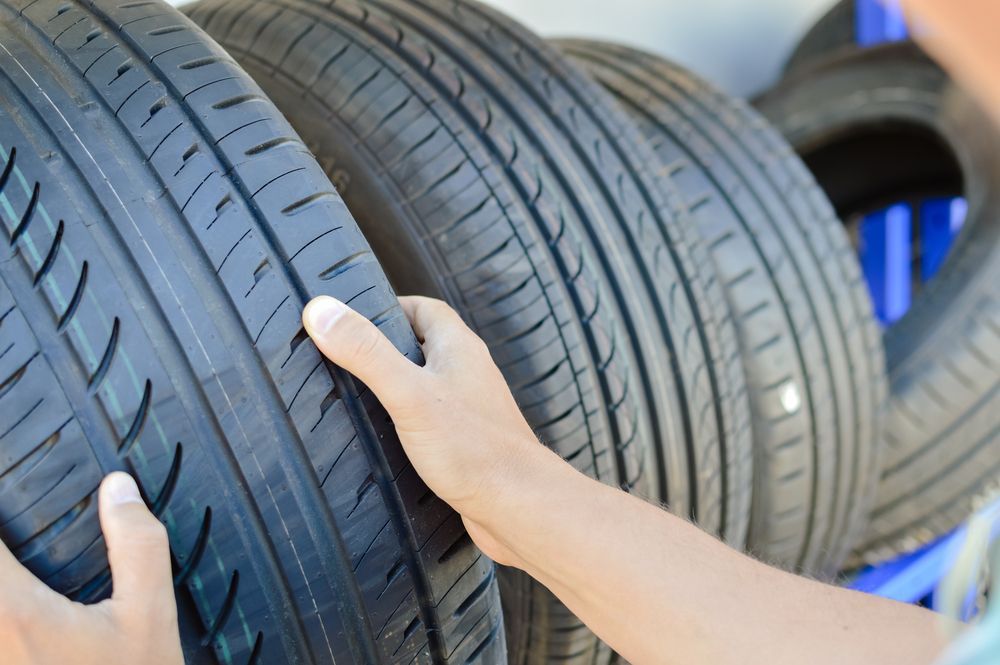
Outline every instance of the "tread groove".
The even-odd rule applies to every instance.
[[[26,231],[33,218],[38,202],[40,189],[40,185],[37,181],[33,187],[31,195],[26,209],[19,222],[11,233],[10,240],[10,247],[16,245],[19,239]]]
[[[89,376],[87,389],[92,394],[98,390],[105,379],[110,368],[118,348],[120,321],[118,317],[115,317],[112,324],[112,329],[105,350],[99,363],[90,377]]]
[[[229,619],[235,604],[236,596],[239,584],[239,570],[234,570],[231,576],[229,586],[224,600],[217,614],[202,639],[202,646],[208,646],[212,644]]]
[[[33,286],[37,288],[43,279],[48,275],[52,268],[58,255],[61,245],[65,227],[64,221],[60,219],[50,247],[41,265],[35,274],[33,280]]]
[[[183,565],[174,577],[174,586],[178,587],[185,583],[192,571],[197,568],[205,552],[211,528],[212,520],[212,511],[210,506],[206,506],[203,515],[199,531]]]
[[[75,315],[81,303],[87,282],[88,270],[88,263],[85,259],[82,263],[79,278],[73,294],[63,313],[60,317],[57,324],[57,332],[62,333],[69,324]]]

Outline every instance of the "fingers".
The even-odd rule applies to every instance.
[[[422,342],[429,338],[433,338],[435,334],[458,325],[464,325],[457,313],[443,301],[421,296],[400,296],[399,301],[416,334]]]
[[[449,351],[454,352],[455,345],[475,336],[456,311],[443,301],[420,296],[405,296],[398,299],[423,347],[428,364],[433,364],[438,354]]]
[[[319,349],[328,359],[357,377],[371,389],[387,409],[392,411],[395,405],[402,405],[416,393],[414,382],[419,380],[420,368],[402,355],[374,324],[336,299],[326,296],[320,296],[309,302],[303,313],[303,322],[309,334]]]
[[[101,526],[106,542],[113,583],[113,600],[122,601],[137,608],[173,606],[174,599],[168,540],[165,528],[144,504],[134,480],[127,473],[115,472],[104,478],[99,491],[99,510]]]

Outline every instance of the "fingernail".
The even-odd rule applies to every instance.
[[[347,307],[337,299],[327,296],[321,296],[312,300],[307,306],[306,316],[312,332],[318,334],[324,334],[328,332],[339,318],[347,311]]]
[[[114,505],[118,505],[130,503],[137,503],[144,504],[135,481],[130,475],[121,472],[117,472],[108,476],[105,482],[104,490],[110,503]]]

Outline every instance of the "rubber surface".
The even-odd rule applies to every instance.
[[[886,381],[880,339],[857,261],[839,219],[791,149],[756,112],[657,56],[608,43],[580,40],[557,40],[560,47],[584,64],[630,113],[685,197],[718,271],[736,327],[752,405],[756,477],[748,549],[764,560],[815,575],[833,576],[863,529],[875,487]]]
[[[3,0],[0,11],[0,213],[6,247],[0,277],[0,534],[22,562],[54,588],[85,602],[106,596],[109,582],[94,493],[104,472],[124,468],[135,474],[152,509],[168,526],[181,598],[189,662],[209,657],[221,663],[499,662],[505,656],[494,566],[472,547],[458,517],[426,490],[408,464],[385,413],[365,388],[323,361],[300,327],[300,308],[313,294],[334,294],[368,316],[410,357],[420,362],[418,345],[368,245],[321,169],[260,89],[187,18],[160,1]]]
[[[809,163],[845,218],[880,204],[953,187],[950,163],[960,172],[969,209],[964,226],[940,271],[916,296],[908,313],[884,333],[890,384],[890,408],[887,422],[885,463],[870,527],[859,549],[858,556],[874,562],[943,534],[969,515],[973,508],[1000,489],[1000,302],[996,289],[1000,268],[1000,133],[967,96],[956,90],[945,74],[913,45],[904,43],[853,51],[798,72],[757,102]],[[902,132],[911,153],[896,169],[891,161],[905,153],[869,154],[866,150]],[[860,166],[852,172],[835,166],[852,162]]]
[[[857,26],[854,0],[839,0],[814,24],[798,43],[786,62],[784,69],[786,74],[829,56],[834,55],[845,49],[851,49],[856,46]]]
[[[486,340],[538,436],[583,472],[667,503],[740,547],[744,540],[750,499],[751,455],[746,399],[732,325],[705,249],[686,239],[677,192],[656,172],[655,158],[604,92],[549,45],[491,10],[469,2],[344,2],[209,0],[193,5],[190,13],[255,76],[306,139],[341,190],[392,279],[402,290],[446,297]],[[505,570],[501,582],[512,662],[606,662],[612,655],[548,592],[519,573]]]

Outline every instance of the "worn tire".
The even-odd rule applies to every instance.
[[[755,478],[748,550],[767,561],[816,575],[833,576],[863,530],[875,487],[886,381],[881,342],[857,261],[840,222],[820,190],[786,142],[747,105],[722,94],[689,73],[656,56],[617,45],[586,40],[558,40],[559,47],[582,62],[632,116],[685,197],[717,269],[736,325],[752,408],[755,455]]]
[[[182,604],[189,657],[228,663],[496,662],[505,656],[493,565],[472,546],[458,517],[420,483],[378,402],[345,372],[325,362],[303,332],[299,312],[309,296],[334,294],[370,318],[409,356],[419,362],[419,347],[369,246],[321,169],[258,87],[199,28],[163,2],[4,0],[0,4],[0,214],[8,254],[0,265],[0,535],[16,556],[49,585],[75,599],[89,602],[107,595],[110,583],[94,493],[104,473],[122,468],[134,473],[152,510],[168,526],[177,582],[191,592]]]
[[[750,446],[745,396],[731,322],[725,321],[724,302],[703,248],[689,243],[679,222],[675,192],[653,169],[654,158],[604,92],[549,45],[497,13],[470,2],[345,1],[333,4],[299,0],[207,0],[192,7],[191,14],[239,59],[274,98],[332,175],[392,279],[401,289],[446,297],[486,340],[539,438],[588,475],[658,499],[741,547],[749,508]],[[611,653],[545,589],[520,573],[505,571],[500,578],[512,662],[603,662]]]
[[[875,561],[949,531],[1000,486],[1000,297],[997,293],[1000,271],[1000,131],[915,45],[906,43],[857,50],[799,71],[758,101],[759,108],[774,121],[807,162],[845,220],[895,200],[949,191],[962,186],[969,208],[965,224],[937,275],[916,295],[909,311],[883,335],[890,381],[890,408],[887,421],[885,463],[869,530],[859,548],[859,558]]]

